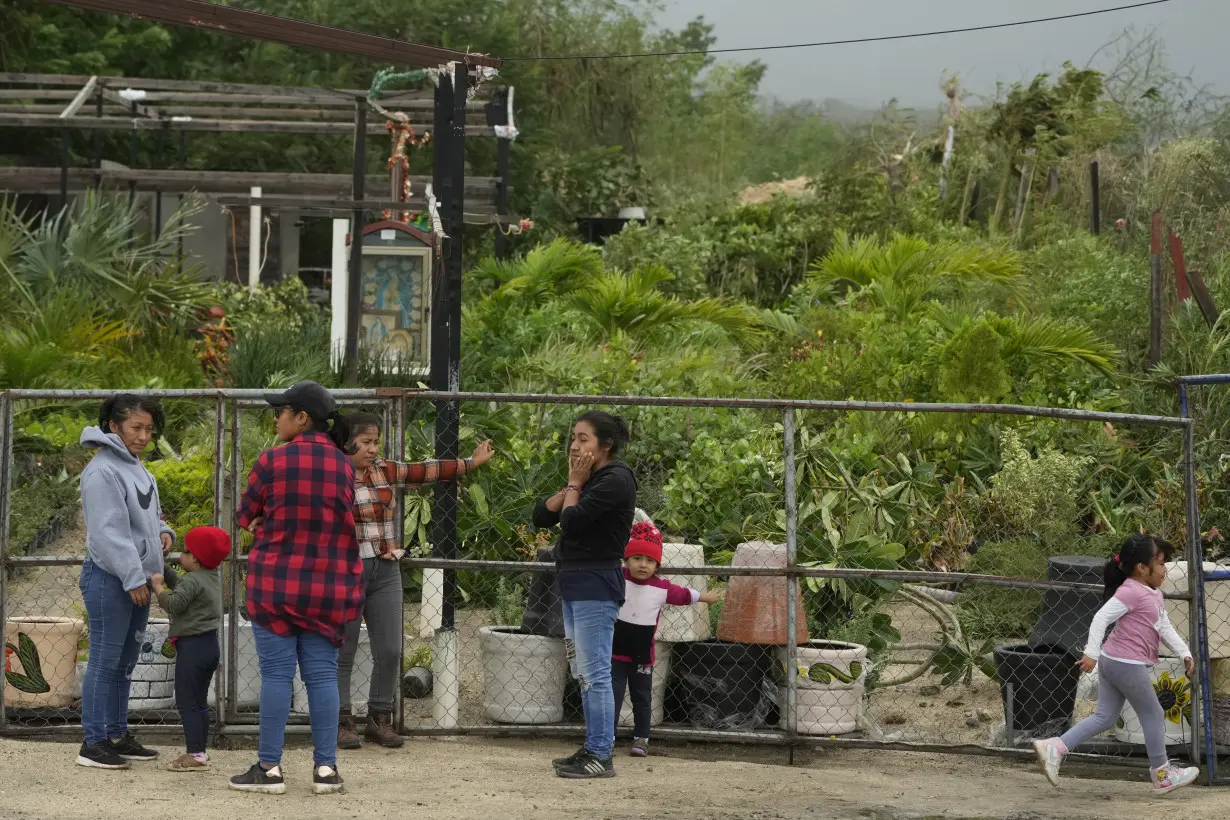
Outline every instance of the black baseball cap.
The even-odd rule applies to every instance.
[[[326,421],[336,409],[336,402],[327,389],[314,381],[300,381],[281,393],[266,393],[264,397],[266,402],[273,407],[294,407],[304,411],[315,420]]]

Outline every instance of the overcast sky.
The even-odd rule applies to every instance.
[[[997,80],[1012,82],[1061,67],[1066,59],[1083,66],[1098,48],[1131,25],[1143,32],[1155,28],[1166,41],[1170,66],[1223,93],[1230,92],[1230,0],[1173,0],[1163,5],[1072,20],[990,31],[875,43],[730,55],[729,59],[760,59],[769,67],[763,91],[786,100],[835,98],[856,104],[876,106],[894,96],[905,105],[920,107],[943,103],[938,87],[944,70],[959,72],[967,89],[976,94],[991,92]],[[702,14],[714,27],[720,48],[865,37],[1005,22],[1127,5],[1132,0],[1033,0],[1024,3],[1005,0],[663,0],[667,7],[659,19],[664,26],[675,28]]]

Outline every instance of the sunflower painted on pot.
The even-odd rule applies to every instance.
[[[1186,676],[1171,677],[1170,672],[1162,672],[1154,683],[1154,687],[1159,703],[1162,707],[1166,719],[1172,723],[1178,724],[1190,713],[1191,699],[1190,682]]]

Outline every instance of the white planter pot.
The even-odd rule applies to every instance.
[[[816,640],[797,647],[796,732],[808,735],[834,735],[848,733],[858,728],[862,715],[868,664],[866,647],[850,643]],[[788,674],[785,647],[777,650],[777,661]],[[778,691],[784,706],[786,691],[784,687]]]
[[[1209,658],[1230,658],[1230,582],[1213,581],[1205,584]],[[1167,573],[1160,589],[1165,593],[1188,593],[1189,586],[1186,560],[1166,564]],[[1166,600],[1167,613],[1177,633],[1187,640],[1190,633],[1189,602],[1182,600]],[[1205,561],[1203,566],[1206,573],[1220,568],[1215,563]],[[1161,648],[1162,653],[1169,653],[1164,643]]]
[[[1169,707],[1164,724],[1167,744],[1186,744],[1192,739],[1192,730],[1187,719],[1182,713],[1182,706],[1190,704],[1193,694],[1182,662],[1176,659],[1164,658],[1150,670],[1150,678],[1164,707]],[[1139,719],[1130,704],[1125,704],[1120,719],[1112,730],[1112,735],[1119,741],[1143,745],[1145,738]]]
[[[517,633],[513,627],[484,627],[479,630],[485,681],[484,713],[488,719],[502,723],[525,724],[543,724],[559,722],[563,717],[563,697],[569,669],[564,643],[561,639]]]
[[[663,722],[665,715],[664,698],[672,651],[672,644],[657,641],[655,645],[655,654],[651,695],[651,726],[658,726]],[[634,720],[630,692],[626,692],[619,716],[619,726],[630,727],[634,725]]]
[[[703,641],[711,637],[711,631],[708,604],[698,603],[687,607],[666,606],[662,609],[655,640],[670,643]],[[662,576],[670,582],[682,586],[694,588],[702,592],[708,589],[708,576],[672,575],[668,572],[670,567],[704,566],[705,562],[703,547],[698,545],[663,543]]]

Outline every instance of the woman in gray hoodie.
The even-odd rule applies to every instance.
[[[83,686],[82,719],[85,737],[77,759],[78,765],[110,769],[128,768],[128,761],[152,761],[158,753],[142,746],[128,729],[127,720],[131,678],[145,634],[151,596],[148,578],[164,572],[164,558],[173,545],[174,533],[162,521],[155,477],[141,464],[140,456],[163,423],[162,407],[153,399],[122,393],[105,401],[100,409],[99,426],[84,429],[80,444],[97,451],[81,475],[82,502],[87,534],[87,556],[81,571],[80,586],[89,620],[89,658]]]

